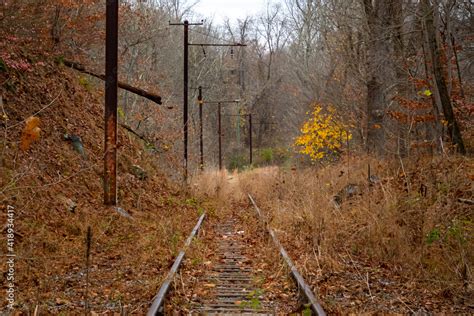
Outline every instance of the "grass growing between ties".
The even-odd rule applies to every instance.
[[[363,157],[318,169],[293,170],[284,168],[268,167],[230,175],[214,173],[198,178],[197,195],[214,196],[222,203],[230,199],[247,203],[246,193],[251,193],[269,220],[270,224],[306,279],[329,312],[418,312],[469,313],[474,309],[473,283],[472,278],[474,255],[473,230],[474,209],[462,199],[473,200],[472,185],[474,165],[471,158],[454,156],[446,157],[420,157],[411,161],[379,161]],[[367,171],[370,163],[372,178],[369,182]]]

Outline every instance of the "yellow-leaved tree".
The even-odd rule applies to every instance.
[[[336,111],[332,106],[328,106],[325,112],[320,104],[316,104],[312,113],[308,121],[305,122],[301,130],[301,135],[296,138],[295,143],[296,147],[298,147],[298,152],[309,156],[313,160],[318,160],[324,158],[327,154],[339,153],[341,148],[346,142],[352,138],[352,135],[349,131],[347,126],[336,117]]]

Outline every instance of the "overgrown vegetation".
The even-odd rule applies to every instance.
[[[103,82],[65,67],[70,59],[100,74],[104,68],[104,0],[17,0],[0,3],[0,203],[16,208],[16,309],[25,313],[69,314],[82,313],[88,300],[94,312],[143,313],[191,227],[204,210],[213,220],[248,204],[246,194],[253,193],[275,231],[331,313],[472,313],[474,304],[473,283],[473,147],[474,143],[472,49],[472,1],[409,0],[288,0],[268,4],[257,14],[232,23],[191,25],[189,43],[244,43],[242,47],[189,46],[189,101],[196,99],[199,85],[204,85],[203,116],[205,173],[199,172],[199,106],[189,106],[189,173],[197,175],[190,187],[172,185],[173,180],[182,181],[182,28],[169,26],[169,21],[199,20],[192,1],[119,1],[119,80],[163,96],[163,108],[127,91],[119,91],[118,177],[120,209],[102,206],[103,167]],[[222,106],[223,164],[234,173],[217,172],[217,116],[214,100],[232,100],[233,106]],[[91,265],[85,268],[85,233],[92,230]],[[257,234],[261,227],[247,217],[248,229]],[[203,266],[204,255],[196,253],[192,266]],[[248,148],[253,144],[253,164],[249,166]],[[0,228],[6,223],[6,212],[0,213]],[[196,242],[197,252],[207,246]],[[3,233],[0,242],[6,245]]]
[[[318,292],[328,310],[334,312],[360,311],[371,312],[378,311],[407,312],[425,310],[433,312],[468,312],[473,298],[472,277],[474,257],[473,223],[474,213],[470,204],[462,203],[463,199],[472,200],[472,179],[474,175],[466,172],[474,167],[471,159],[460,157],[420,157],[415,161],[380,161],[367,158],[351,159],[319,169],[289,170],[274,167],[257,169],[235,175],[227,184],[225,175],[214,174],[197,179],[199,185],[195,187],[199,194],[215,196],[224,203],[231,199],[247,200],[246,193],[252,194],[261,207],[286,248]],[[346,195],[339,205],[334,198],[349,184],[357,188],[357,193],[351,196]],[[368,164],[373,178],[368,182]],[[218,186],[208,186],[216,182]]]

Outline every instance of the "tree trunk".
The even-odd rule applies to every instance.
[[[367,135],[367,151],[380,156],[384,154],[385,144],[385,134],[384,130],[385,126],[386,92],[386,84],[390,78],[388,65],[390,62],[390,37],[391,15],[391,0],[378,0],[374,2],[371,0],[364,0],[364,8],[368,25],[369,35],[367,46],[367,114],[368,118]]]
[[[392,38],[394,46],[394,52],[395,62],[394,66],[397,83],[397,91],[400,96],[405,96],[409,95],[408,77],[406,73],[405,66],[406,60],[403,33],[402,27],[404,19],[403,12],[403,5],[402,0],[393,0],[393,31]],[[409,138],[409,124],[402,122],[398,122],[398,141],[397,139],[398,154],[402,157],[408,157],[410,145]],[[400,111],[402,110],[400,106]]]
[[[61,38],[61,18],[60,20],[61,12],[61,5],[55,5],[54,15],[52,19],[51,33],[51,37],[53,44],[54,48],[60,44]]]
[[[436,31],[434,25],[434,7],[432,7],[428,0],[422,0],[421,4],[422,4],[425,17],[425,28],[429,46],[428,48],[430,52],[433,65],[433,72],[441,103],[444,116],[447,122],[448,131],[452,142],[456,147],[457,151],[462,154],[466,153],[461,133],[455,117],[450,97],[445,79],[443,75],[440,52],[436,37]]]

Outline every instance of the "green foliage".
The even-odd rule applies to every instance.
[[[173,196],[169,195],[171,196],[167,196],[164,202],[165,205],[170,206],[177,206],[179,204],[177,200]]]
[[[426,238],[426,242],[429,244],[433,244],[432,243],[439,240],[441,236],[440,230],[437,228],[433,228],[428,234]]]
[[[264,164],[270,164],[273,162],[274,158],[274,153],[272,148],[265,148],[260,151],[260,157]]]
[[[64,65],[64,61],[65,59],[63,55],[60,55],[55,57],[55,62],[60,65]]]
[[[228,167],[230,171],[237,170],[243,170],[246,164],[248,159],[243,155],[238,154],[231,157],[231,160]]]
[[[146,142],[144,144],[145,151],[146,150],[150,152],[155,152],[157,151],[157,147],[152,143]]]
[[[200,216],[205,213],[205,209],[203,207],[199,206],[197,208],[198,215]]]
[[[260,300],[260,296],[264,293],[261,289],[257,289],[255,290],[250,292],[247,296],[248,301],[245,301],[240,304],[241,309],[242,308],[249,308],[257,310],[261,308],[262,304]]]
[[[310,304],[306,304],[303,311],[302,310],[302,315],[305,316],[311,316],[312,314],[312,312],[310,308]]]
[[[0,60],[0,72],[5,72],[7,71],[7,67],[5,63],[1,57]]]
[[[92,89],[92,85],[88,79],[88,78],[84,76],[80,76],[82,77],[79,77],[79,84],[85,88],[86,90],[90,92]]]
[[[198,205],[198,200],[194,197],[190,198],[189,198],[185,200],[185,205],[191,207],[197,207]]]
[[[290,148],[284,147],[278,147],[273,149],[273,162],[278,164],[281,165],[290,162],[291,158],[291,153]]]
[[[257,151],[255,156],[255,160],[254,162],[256,166],[260,166],[277,165],[282,166],[291,164],[292,152],[290,148],[284,147],[265,147],[267,148],[262,148]]]
[[[468,221],[470,220],[461,221],[455,220],[447,229],[447,238],[449,238],[453,239],[458,242],[463,246],[466,242],[466,236],[465,236],[469,230],[469,225],[473,226],[472,225],[472,222]]]
[[[216,206],[210,205],[206,205],[206,210],[205,208],[206,214],[206,216],[209,217],[214,217],[216,215],[217,211],[215,207]]]
[[[124,120],[125,118],[125,113],[122,107],[120,105],[117,110],[118,115],[120,119]]]
[[[171,237],[170,241],[171,243],[171,247],[173,254],[176,254],[178,251],[178,247],[180,240],[180,235],[176,233],[174,233]]]
[[[203,261],[202,258],[194,258],[191,260],[191,264],[194,266],[200,265]]]
[[[467,241],[467,236],[471,235],[474,229],[474,223],[470,220],[454,220],[451,225],[448,226],[443,229],[438,228],[434,228],[427,234],[426,239],[427,244],[431,245],[433,242],[439,241],[446,245],[456,246],[464,246]]]

